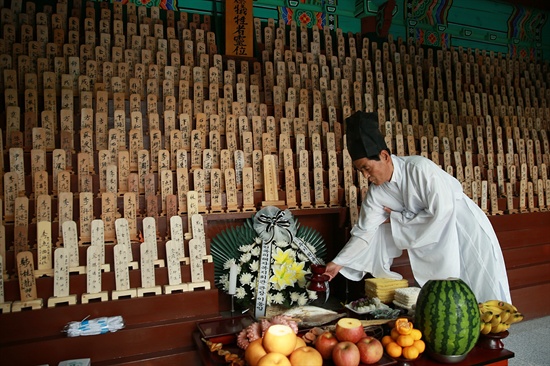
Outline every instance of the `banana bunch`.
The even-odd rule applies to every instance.
[[[519,322],[523,319],[523,315],[519,312],[515,306],[506,302],[498,300],[490,300],[479,304],[478,303],[481,319],[481,333],[484,334],[505,332],[509,328],[511,324]]]

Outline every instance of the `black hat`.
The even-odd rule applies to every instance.
[[[378,156],[381,151],[387,149],[386,142],[379,129],[378,114],[376,113],[368,113],[361,111],[357,111],[346,119],[346,138],[348,151],[353,161],[367,157]]]

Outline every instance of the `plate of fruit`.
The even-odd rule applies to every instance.
[[[387,310],[391,309],[389,306],[381,302],[379,298],[375,297],[373,298],[361,298],[357,300],[351,302],[345,305],[345,307],[357,314],[362,315],[371,313],[377,310]]]

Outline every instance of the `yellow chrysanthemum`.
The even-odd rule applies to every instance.
[[[301,284],[305,283],[306,279],[305,280],[306,271],[304,271],[304,267],[305,263],[303,262],[293,262],[290,267],[291,270],[295,272],[296,281],[297,281]]]
[[[282,265],[286,264],[290,264],[294,261],[294,257],[292,249],[288,249],[284,251],[279,248],[277,248],[274,255],[273,254],[273,259],[276,265],[277,264]]]
[[[273,268],[274,275],[270,277],[270,282],[274,284],[274,288],[277,290],[282,290],[288,286],[292,286],[296,281],[296,274],[289,266],[283,265],[277,266],[276,264]]]

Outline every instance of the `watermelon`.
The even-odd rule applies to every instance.
[[[466,355],[475,346],[480,334],[480,318],[477,301],[475,295],[466,283],[459,279],[448,279],[446,280],[429,280],[422,288],[417,299],[414,324],[416,328],[421,330],[428,351],[433,354],[449,356],[455,356]]]

